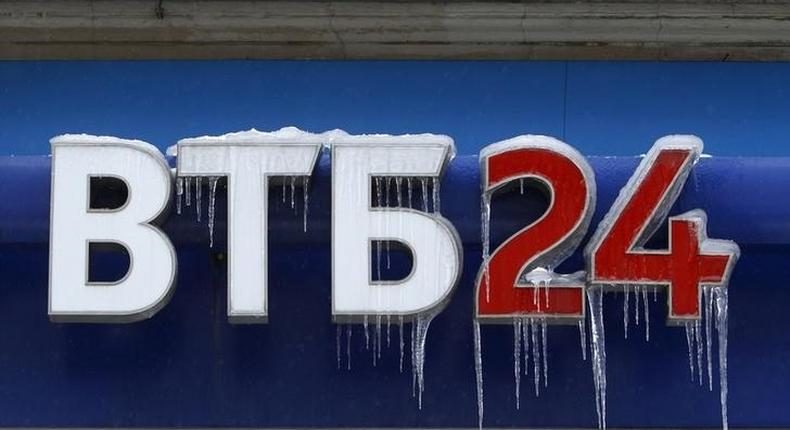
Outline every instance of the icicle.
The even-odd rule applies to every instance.
[[[545,282],[544,280],[544,293],[545,305],[547,309],[550,305],[549,285],[550,281],[546,280]],[[549,267],[548,270],[550,273],[553,272],[553,268]]]
[[[384,177],[385,185],[385,200],[384,198],[385,207],[390,207],[390,187],[391,177]],[[386,257],[387,267],[388,271],[391,267],[390,240],[385,241],[386,251]]]
[[[439,177],[432,178],[433,194],[433,209],[434,213],[440,213],[440,206],[441,202],[440,197],[440,189],[441,183]]]
[[[391,193],[391,189],[390,189],[392,178],[390,177],[385,177],[384,180],[385,183],[384,204],[385,207],[391,207],[391,203],[390,199]]]
[[[649,307],[648,294],[647,287],[643,287],[641,291],[642,293],[642,301],[644,314],[645,328],[645,340],[649,342],[650,337],[649,332],[650,332],[649,315]]]
[[[363,323],[365,338],[365,342],[366,350],[370,349],[369,348],[369,341],[368,320],[368,315],[364,315],[363,319]]]
[[[579,332],[580,338],[580,343],[582,354],[583,360],[586,361],[586,332],[585,321],[586,320],[582,319],[578,321]]]
[[[346,352],[347,352],[347,370],[351,371],[351,348],[352,328],[352,324],[347,324]]]
[[[697,319],[694,324],[694,328],[695,340],[697,349],[696,353],[698,377],[699,386],[703,386],[703,377],[702,360],[703,348],[701,336],[701,320]]]
[[[195,193],[196,205],[195,209],[196,209],[197,222],[199,223],[201,221],[202,203],[201,205],[202,195],[202,177],[199,176],[195,178]]]
[[[548,351],[547,342],[547,326],[545,318],[541,319],[542,343],[542,347],[543,369],[544,387],[548,387],[548,364],[547,355]]]
[[[536,397],[540,396],[539,395],[540,379],[540,367],[541,359],[540,348],[538,345],[537,335],[538,328],[536,320],[530,320],[530,326],[532,346],[533,362],[533,368],[534,374],[533,374],[535,393]]]
[[[400,373],[404,372],[403,371],[404,351],[404,329],[403,331],[404,320],[403,315],[399,315],[399,349],[400,353],[399,368]]]
[[[285,204],[286,202],[286,181],[284,176],[282,179],[282,203]]]
[[[387,348],[389,348],[391,344],[391,337],[390,333],[391,323],[391,315],[387,313],[386,322],[386,327],[387,337],[386,335],[387,341]]]
[[[378,344],[379,336],[377,335],[378,329],[378,325],[376,328],[376,332],[372,338],[372,361],[373,367],[377,367],[378,352],[377,354],[378,348]]]
[[[424,374],[425,352],[425,345],[428,331],[431,321],[439,313],[435,311],[424,312],[418,315],[412,323],[415,335],[412,339],[412,348],[414,352],[413,371],[416,378],[417,386],[418,408],[422,409],[422,394],[424,390]]]
[[[378,207],[382,207],[383,203],[382,189],[381,178],[377,177],[375,180],[376,189],[375,190],[375,194],[376,200]],[[381,280],[381,266],[382,248],[381,250],[382,241],[377,239],[376,243],[377,263],[377,280]]]
[[[381,329],[382,325],[381,320],[381,315],[377,313],[376,318],[376,344],[377,348],[375,352],[375,354],[379,359],[381,355],[381,343],[382,345],[381,338],[382,340]]]
[[[428,199],[427,182],[425,178],[423,177],[424,178],[420,178],[421,184],[422,199],[423,205],[423,212],[428,212]]]
[[[371,354],[373,359],[373,367],[376,367],[376,359],[378,358],[376,352],[376,351],[378,348],[378,346],[376,344],[376,339],[375,330],[373,333],[373,346],[372,350],[373,354]]]
[[[629,313],[629,293],[628,286],[624,284],[623,289],[624,296],[623,311],[624,333],[625,340],[628,338]]]
[[[483,387],[483,375],[482,354],[481,341],[480,324],[476,319],[473,323],[475,372],[476,374],[477,401],[478,407],[478,421],[479,429],[482,430],[484,410]]]
[[[640,319],[639,305],[640,297],[640,289],[637,285],[634,289],[635,302],[634,306],[635,312],[635,325],[639,327]]]
[[[215,209],[216,189],[219,177],[209,177],[209,199],[207,213],[208,211],[208,223],[210,243],[210,247],[214,248],[213,247],[213,237],[215,218]]]
[[[523,357],[524,361],[523,366],[523,372],[525,376],[528,375],[529,363],[530,347],[529,318],[522,318],[522,322],[521,326],[522,330],[522,342],[524,350]]]
[[[177,214],[181,215],[182,206],[183,186],[184,186],[183,182],[183,178],[179,177],[178,177],[176,181],[176,192],[177,198],[176,202]]]
[[[340,349],[341,349],[340,345],[341,341],[341,334],[342,326],[338,324],[336,327],[336,353],[337,369],[339,370],[341,367],[341,354]]]
[[[408,208],[412,209],[413,205],[413,201],[412,178],[408,176],[407,181],[407,191],[408,199],[407,197],[408,203]]]
[[[416,351],[414,343],[414,339],[416,338],[416,321],[412,321],[411,325],[410,336],[410,346],[412,369],[412,396],[416,397],[417,381],[416,366],[415,368],[416,359],[415,355]]]
[[[309,196],[310,176],[303,176],[303,232],[307,233],[307,224],[309,204]]]
[[[185,200],[186,206],[191,206],[191,178],[186,176],[185,181],[185,193],[186,195]]]
[[[399,208],[403,207],[402,202],[402,177],[396,177],[395,180],[396,184],[396,188],[397,196],[396,194],[397,207]]]
[[[694,381],[694,377],[695,373],[694,369],[693,348],[693,325],[689,322],[685,322],[685,328],[688,351],[688,355],[689,367],[691,377],[691,381]]]
[[[489,230],[490,224],[490,194],[487,192],[483,192],[481,196],[481,232],[482,254],[482,260],[484,275],[486,298],[486,302],[490,301],[490,277],[488,265],[489,264],[490,240],[490,234]]]
[[[290,202],[291,208],[295,210],[296,212],[295,199],[295,185],[296,177],[291,175],[290,180]]]
[[[712,345],[711,330],[712,310],[712,296],[711,287],[705,287],[703,290],[704,305],[705,321],[706,355],[707,359],[707,367],[709,387],[709,391],[712,391],[713,387],[712,378],[712,359],[711,355]]]
[[[653,301],[656,302],[658,301],[658,288],[654,286],[653,289]]]
[[[520,181],[520,194],[524,195],[524,178],[521,178]]]
[[[717,287],[712,290],[715,300],[716,322],[716,328],[718,332],[718,343],[720,391],[720,398],[722,421],[723,430],[728,430],[728,409],[727,405],[728,391],[728,362],[727,358],[728,338],[728,291],[726,287]]]
[[[521,371],[520,367],[521,363],[521,359],[520,355],[522,346],[521,345],[522,330],[521,325],[521,318],[514,318],[513,322],[514,338],[514,351],[513,355],[514,361],[515,394],[516,406],[516,410],[520,409],[520,389]]]
[[[591,324],[591,365],[594,378],[596,405],[596,410],[598,414],[598,424],[599,428],[606,428],[606,362],[605,339],[603,316],[603,292],[601,287],[587,289],[587,293],[588,304],[590,312]]]

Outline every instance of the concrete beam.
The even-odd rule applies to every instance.
[[[484,2],[450,2],[446,3],[355,1],[314,2],[288,1],[128,0],[124,1],[95,0],[5,1],[0,4],[0,59],[301,59],[539,59],[750,60],[790,60],[790,2],[632,2],[562,1],[536,3]]]

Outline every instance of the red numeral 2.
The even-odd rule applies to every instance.
[[[480,158],[484,213],[489,214],[490,198],[496,190],[514,181],[539,182],[548,188],[551,202],[546,212],[536,221],[522,229],[499,246],[483,264],[477,280],[477,317],[482,322],[496,322],[521,316],[544,317],[576,320],[584,317],[584,296],[585,276],[583,272],[572,275],[558,275],[551,270],[564,260],[579,244],[588,227],[595,204],[595,183],[592,170],[582,156],[571,147],[555,139],[543,136],[521,136],[510,140],[491,145],[482,150]]]
[[[669,218],[669,245],[667,250],[644,249],[644,245],[665,219],[670,208],[677,198],[702,149],[702,142],[693,136],[669,136],[659,140],[645,157],[600,224],[585,250],[590,283],[602,285],[655,285],[668,286],[668,318],[671,323],[700,317],[700,285],[726,285],[732,269],[739,255],[739,248],[734,242],[708,239],[706,235],[706,217],[704,211],[696,210]]]

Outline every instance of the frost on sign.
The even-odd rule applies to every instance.
[[[402,364],[403,350],[403,322],[411,321],[412,369],[416,385],[415,389],[420,407],[424,385],[425,340],[431,320],[443,309],[450,298],[461,273],[461,242],[453,225],[440,215],[439,183],[446,166],[454,154],[453,141],[446,136],[422,135],[388,136],[342,136],[332,142],[332,311],[335,322],[363,322],[367,339],[368,320],[375,318],[374,361],[381,352],[381,319],[398,318]],[[411,272],[403,279],[383,280],[381,274],[383,246],[389,263],[390,247],[395,245],[406,249],[411,257]],[[419,183],[419,205],[414,206],[412,185]],[[377,255],[375,270],[371,265],[372,254]],[[347,343],[352,334],[348,326]],[[433,194],[428,194],[428,180]],[[408,199],[404,206],[404,193]]]
[[[526,377],[531,356],[535,396],[539,395],[542,372],[544,386],[548,384],[547,324],[577,324],[584,336],[585,272],[567,275],[555,273],[554,268],[567,258],[579,244],[588,227],[595,205],[595,182],[592,169],[580,154],[568,145],[549,137],[528,135],[493,144],[483,149],[480,154],[482,197],[481,207],[482,225],[483,262],[477,279],[475,335],[475,359],[477,376],[480,425],[483,417],[482,356],[479,323],[512,323],[514,332],[514,365],[516,409],[520,407],[521,356]],[[493,252],[489,253],[492,196],[498,191],[519,190],[536,185],[546,187],[550,203],[545,215],[507,239]],[[586,349],[582,341],[583,355]]]
[[[355,326],[363,326],[365,342],[375,366],[384,345],[391,346],[391,326],[397,326],[400,369],[404,367],[406,345],[410,346],[413,393],[421,408],[426,358],[425,346],[429,324],[451,299],[462,270],[462,245],[454,226],[441,215],[441,179],[455,153],[452,138],[438,135],[351,135],[339,130],[314,135],[291,127],[272,132],[249,131],[181,140],[167,152],[177,157],[175,182],[160,151],[145,142],[84,135],[65,135],[52,139],[52,173],[49,314],[54,321],[126,322],[152,317],[172,296],[177,266],[176,250],[159,226],[174,201],[178,215],[188,206],[201,222],[205,200],[210,247],[214,245],[215,203],[217,192],[227,192],[228,318],[235,323],[267,322],[267,204],[271,187],[282,187],[283,204],[297,211],[296,189],[302,190],[303,214],[297,221],[307,230],[310,178],[324,147],[330,147],[332,187],[331,200],[332,318],[336,326],[337,367],[351,369],[351,340]],[[623,295],[623,333],[627,338],[630,321],[644,327],[644,340],[650,340],[648,301],[666,292],[667,323],[685,328],[691,379],[714,390],[714,362],[718,362],[722,425],[727,428],[727,342],[728,282],[740,250],[734,242],[707,238],[705,213],[698,209],[668,218],[670,209],[702,152],[702,142],[694,136],[670,136],[660,139],[646,155],[585,246],[585,266],[574,273],[557,273],[556,267],[578,248],[590,224],[596,201],[595,175],[584,157],[568,145],[550,137],[525,135],[487,146],[480,152],[482,264],[477,276],[473,330],[479,421],[483,425],[483,379],[482,323],[506,324],[512,327],[515,408],[521,408],[521,378],[530,375],[536,397],[549,381],[548,327],[553,324],[578,325],[582,361],[589,359],[594,381],[598,427],[607,427],[607,390],[603,298],[608,291]],[[491,242],[491,207],[506,193],[522,193],[532,187],[544,188],[550,202],[544,214],[492,249]],[[93,282],[87,271],[93,243],[123,247],[131,260],[127,274],[112,282]],[[110,178],[126,188],[126,201],[114,208],[93,207],[91,180]],[[666,249],[648,248],[649,240],[668,219]],[[409,272],[393,277],[390,262],[405,255]]]

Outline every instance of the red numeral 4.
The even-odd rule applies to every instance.
[[[657,285],[669,287],[668,316],[670,323],[700,318],[700,293],[702,285],[726,285],[732,269],[739,256],[739,248],[734,242],[708,239],[706,235],[706,216],[702,210],[695,210],[669,218],[669,245],[667,250],[644,249],[644,245],[665,219],[702,151],[702,142],[694,136],[669,136],[659,140],[642,161],[634,174],[623,189],[610,210],[599,225],[585,251],[591,285]]]

